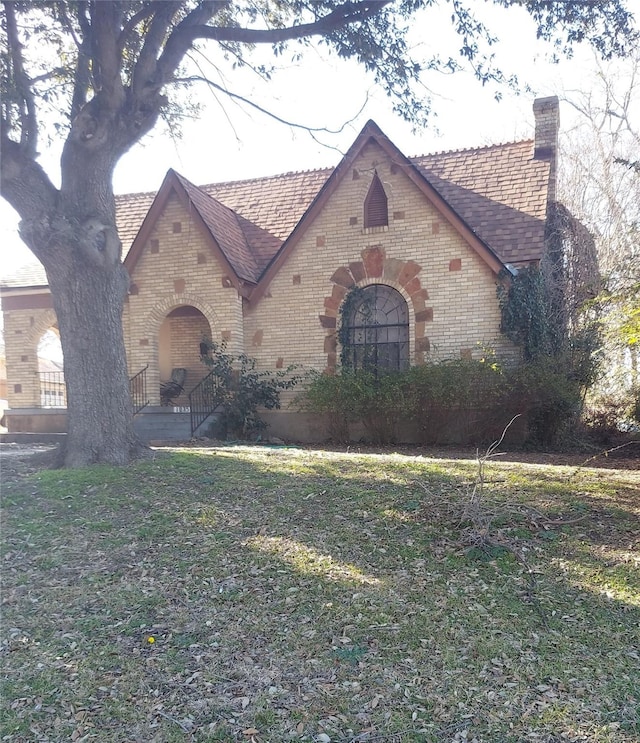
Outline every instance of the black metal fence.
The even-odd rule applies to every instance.
[[[209,416],[213,414],[221,402],[221,392],[220,381],[213,371],[206,376],[189,393],[189,401],[191,420],[191,430],[192,436],[197,429]]]
[[[64,378],[64,373],[60,371],[52,372],[39,372],[40,384],[40,403],[42,407],[66,408],[67,403],[66,386]]]
[[[134,415],[138,413],[150,403],[147,394],[147,384],[146,373],[149,365],[147,365],[132,377],[130,378],[129,383],[130,391],[133,407],[133,411]]]
[[[53,372],[39,372],[40,388],[40,406],[47,408],[67,408],[67,395],[64,374],[61,370]],[[147,396],[147,384],[146,375],[148,364],[130,379],[129,383],[134,413],[137,413],[149,404],[149,400]]]

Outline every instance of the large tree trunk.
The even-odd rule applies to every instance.
[[[122,313],[128,287],[128,275],[121,261],[121,246],[115,222],[115,202],[112,186],[113,169],[121,156],[146,128],[136,120],[133,133],[128,131],[129,120],[119,114],[127,102],[116,75],[113,90],[102,91],[87,103],[73,121],[61,158],[62,188],[56,190],[40,166],[25,154],[24,147],[10,140],[5,141],[7,158],[2,164],[3,194],[21,214],[20,235],[45,267],[60,331],[67,391],[68,429],[63,462],[72,468],[95,463],[126,464],[141,446],[135,437],[122,325]],[[158,107],[150,111],[146,125],[151,126]]]
[[[119,98],[114,93],[114,100],[107,99],[107,105],[97,97],[87,104],[74,121],[61,158],[62,185],[52,222],[51,246],[56,248],[44,260],[59,326],[67,388],[68,431],[65,453],[65,465],[78,468],[93,463],[127,464],[140,445],[135,436],[122,324],[122,313],[130,279],[121,261],[121,246],[115,222],[115,204],[112,187],[113,169],[123,150],[119,120],[110,104]]]
[[[64,455],[65,466],[79,467],[98,462],[120,465],[126,464],[139,446],[133,427],[133,418],[122,326],[122,310],[128,284],[126,272],[120,262],[113,266],[97,268],[86,263],[80,266],[75,261],[64,271],[49,271],[50,284],[58,321],[64,358],[64,371],[67,390],[68,432]]]

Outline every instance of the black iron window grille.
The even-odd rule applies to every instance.
[[[401,294],[391,287],[376,283],[358,291],[358,297],[343,320],[346,324],[343,334],[345,345],[343,349],[343,361],[348,367],[370,371],[376,374],[406,369],[409,365],[409,317],[407,303]]]

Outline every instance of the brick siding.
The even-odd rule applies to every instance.
[[[495,274],[409,179],[374,142],[363,148],[353,167],[354,177],[345,177],[283,263],[267,290],[253,303],[242,298],[230,277],[230,270],[179,198],[171,197],[151,233],[133,270],[132,289],[125,305],[123,323],[130,374],[148,365],[147,380],[151,404],[159,404],[159,384],[177,367],[188,368],[188,389],[207,373],[199,358],[199,343],[205,335],[218,342],[226,339],[229,353],[245,352],[256,358],[261,369],[300,364],[306,369],[333,370],[340,355],[337,338],[341,304],[349,288],[378,282],[392,286],[404,296],[409,308],[411,358],[415,363],[430,359],[477,356],[485,345],[506,353],[514,349],[499,333],[500,320]],[[10,406],[16,408],[38,406],[36,347],[40,336],[54,321],[52,310],[18,310],[5,313],[8,379],[20,384],[22,392],[10,391]],[[364,229],[364,204],[374,171],[378,173],[388,199],[389,225]],[[188,306],[200,311],[187,316],[169,316],[174,308]],[[13,342],[16,333],[22,336],[19,345]]]

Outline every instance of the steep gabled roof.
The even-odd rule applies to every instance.
[[[332,172],[332,167],[318,170],[295,172],[247,180],[205,185],[200,188],[267,232],[283,241],[288,237]]]
[[[439,153],[410,159],[446,200],[484,242],[491,246],[504,263],[516,264],[540,259],[544,250],[544,237],[549,176],[549,161],[533,160],[534,144],[532,140],[474,149]]]
[[[141,226],[125,259],[125,267],[132,273],[147,240],[161,215],[170,196],[176,194],[185,207],[194,218],[210,241],[211,248],[230,272],[241,282],[255,283],[259,275],[257,264],[249,247],[239,218],[232,210],[207,194],[174,171],[169,170]]]
[[[259,275],[256,261],[249,246],[238,216],[232,210],[198,188],[183,177],[176,173],[177,180],[182,185],[190,203],[195,209],[201,218],[209,233],[233,268],[238,278],[244,281],[257,282]]]
[[[456,212],[424,175],[389,139],[371,119],[363,129],[341,161],[328,178],[280,250],[274,257],[261,279],[261,283],[252,296],[258,297],[279,269],[286,257],[322,209],[345,175],[354,167],[357,157],[365,146],[373,140],[393,162],[395,166],[403,171],[442,216],[467,242],[497,274],[504,264],[491,248]]]
[[[518,264],[541,259],[543,252],[549,173],[549,163],[533,159],[533,141],[527,141],[406,158],[373,122],[368,122],[338,167],[214,184],[197,187],[173,171],[169,171],[159,192],[116,195],[117,222],[125,256],[128,268],[134,265],[152,224],[159,217],[170,192],[178,193],[186,207],[190,209],[211,241],[211,245],[239,283],[255,284],[268,272],[272,277],[287,250],[301,235],[364,144],[372,138],[389,153],[440,212],[495,269],[502,264]],[[47,286],[43,267],[35,262],[1,283],[6,288]]]

